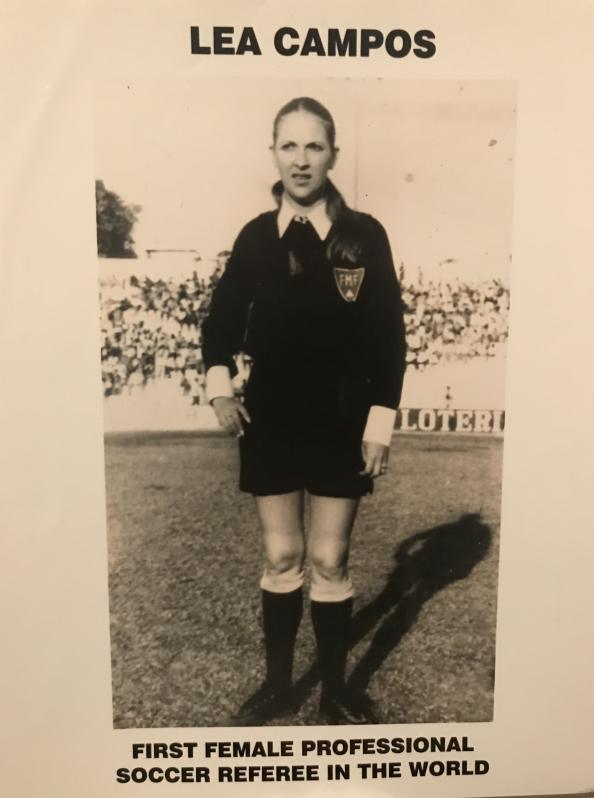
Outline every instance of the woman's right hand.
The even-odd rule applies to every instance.
[[[240,438],[244,433],[244,423],[250,423],[251,419],[244,405],[237,399],[233,397],[219,397],[212,400],[211,403],[220,425]]]

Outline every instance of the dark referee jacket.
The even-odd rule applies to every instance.
[[[236,240],[226,268],[214,291],[208,316],[202,327],[202,350],[205,367],[226,366],[233,377],[237,372],[233,356],[242,351],[253,359],[260,371],[269,369],[279,375],[303,372],[330,375],[336,378],[359,379],[367,383],[369,404],[395,409],[400,401],[405,365],[405,339],[402,301],[386,232],[378,221],[368,214],[355,214],[362,253],[356,263],[332,262],[326,255],[327,241],[321,241],[312,226],[293,221],[283,235],[279,235],[276,210],[260,214],[243,228]]]

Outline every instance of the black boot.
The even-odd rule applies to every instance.
[[[311,601],[312,620],[318,648],[318,660],[322,685],[320,708],[320,716],[323,721],[333,725],[371,723],[377,722],[372,701],[366,694],[352,692],[345,684],[345,672],[347,656],[350,645],[351,619],[353,600],[351,598],[338,602],[323,602]]]
[[[253,695],[248,698],[232,721],[234,725],[260,725],[269,720],[289,714],[295,710],[292,689],[292,671],[295,642],[302,615],[303,598],[302,589],[300,588],[289,593],[276,593],[262,589],[262,606],[266,661],[266,679]]]

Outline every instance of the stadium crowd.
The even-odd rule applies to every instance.
[[[101,286],[102,376],[105,396],[129,392],[153,380],[177,379],[184,393],[196,404],[206,403],[204,370],[201,355],[200,326],[208,311],[211,296],[221,274],[221,264],[207,281],[195,274],[181,281],[132,277],[125,287]],[[499,278],[471,283],[455,279],[449,282],[408,283],[401,273],[408,352],[408,368],[424,369],[441,361],[493,356],[507,337],[509,302],[509,290]],[[249,360],[240,357],[238,382],[240,387],[249,372]]]
[[[443,360],[462,359],[495,355],[499,344],[506,340],[508,327],[509,291],[500,279],[491,279],[473,283],[463,283],[457,279],[451,282],[443,283],[430,282],[426,285],[402,284],[403,299],[406,309],[405,316],[408,366],[422,369],[429,365],[434,365]]]

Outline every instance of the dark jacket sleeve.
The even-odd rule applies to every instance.
[[[208,315],[202,326],[202,355],[206,371],[216,364],[229,367],[231,378],[237,374],[234,356],[241,350],[244,340],[252,294],[250,274],[249,233],[245,227],[238,236],[225,269],[213,293]]]
[[[374,232],[371,251],[375,276],[371,307],[369,348],[370,362],[371,404],[396,409],[400,403],[406,362],[406,345],[402,298],[399,284],[394,267],[390,246],[386,232],[379,223],[375,222],[376,228]]]

